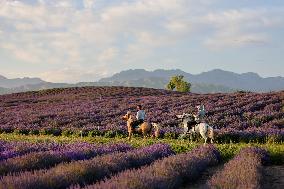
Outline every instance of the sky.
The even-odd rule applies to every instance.
[[[0,0],[0,74],[9,78],[22,77],[39,77],[47,81],[75,83],[81,81],[95,81],[126,69],[145,69],[151,71],[157,69],[180,69],[189,73],[196,74],[214,69],[221,69],[238,73],[255,72],[263,77],[276,76],[284,76],[284,0],[149,0],[21,0]]]

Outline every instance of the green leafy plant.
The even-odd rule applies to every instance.
[[[180,92],[189,92],[190,90],[191,85],[190,83],[183,80],[184,78],[184,76],[182,75],[176,75],[178,76],[173,76],[170,80],[166,87],[169,90],[173,90],[175,89]]]

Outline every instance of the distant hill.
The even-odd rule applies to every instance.
[[[218,69],[194,75],[178,69],[174,70],[166,70],[160,69],[152,71],[147,71],[143,69],[136,69],[132,70],[130,69],[117,73],[110,77],[101,79],[97,82],[82,82],[74,84],[45,82],[39,78],[26,78],[8,79],[4,76],[0,76],[0,94],[4,94],[29,91],[35,91],[44,89],[89,86],[117,86],[140,87],[164,89],[170,78],[174,75],[184,75],[185,79],[191,83],[192,83],[191,91],[195,93],[224,93],[233,92],[240,90],[259,92],[264,92],[284,90],[284,77],[277,77],[261,78],[258,74],[250,72],[241,74],[238,74],[233,72],[225,71]]]
[[[27,78],[29,77],[21,78],[9,79],[5,77],[0,75],[0,87],[5,88],[11,88],[20,87],[22,86],[36,84],[43,83],[46,81],[44,81],[39,78]]]
[[[141,69],[131,70],[123,71],[119,73],[115,74],[111,77],[101,79],[98,81],[110,82],[119,81],[123,82],[127,81],[129,82],[133,80],[139,80],[147,78],[162,78],[168,80],[171,76],[176,75],[184,75],[186,80],[201,87],[210,86],[214,86],[218,90],[222,88],[232,90],[230,89],[235,89],[252,91],[259,92],[278,91],[284,89],[284,77],[275,77],[261,78],[258,74],[250,72],[241,74],[236,73],[217,69],[210,71],[194,75],[183,71],[178,69],[176,70],[162,70],[148,71]]]
[[[221,70],[220,69],[216,69],[208,72],[204,72],[200,74],[196,75],[192,77],[188,77],[186,78],[193,82],[212,83],[229,87],[258,92],[263,92],[276,91],[283,90],[284,88],[284,77],[273,77],[263,78],[258,75],[258,74],[251,72],[240,74],[235,73]]]
[[[150,78],[163,78],[168,80],[171,76],[176,75],[183,75],[185,76],[192,75],[190,74],[178,69],[174,70],[167,70],[159,69],[152,71],[147,71],[143,69],[129,69],[131,70],[122,71],[119,73],[114,74],[113,76],[107,78],[103,78],[98,81],[101,82],[111,82],[115,81],[120,82],[135,80]]]

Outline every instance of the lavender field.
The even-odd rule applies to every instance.
[[[262,188],[263,171],[272,165],[274,169],[282,170],[284,163],[284,121],[283,102],[284,92],[256,93],[208,94],[204,95],[143,88],[111,87],[85,87],[80,88],[56,89],[6,95],[0,96],[0,188],[63,188],[110,188],[114,189],[127,188],[191,188],[198,181],[203,184],[196,188]],[[188,140],[178,138],[182,131],[179,120],[174,115],[186,112],[195,112],[195,106],[204,103],[207,110],[206,121],[213,127],[216,134],[215,145],[204,145],[198,140],[192,143]],[[120,118],[130,109],[134,114],[136,104],[142,104],[147,113],[147,121],[157,122],[162,125],[160,137],[143,139],[139,136],[135,136],[132,142],[127,140],[127,133],[126,122]],[[215,167],[219,167],[212,174],[204,179],[204,174]],[[277,182],[274,186],[281,188],[281,183]]]
[[[128,110],[132,110],[135,114],[135,108],[137,104],[142,104],[147,113],[147,120],[151,122],[157,122],[162,124],[161,137],[170,138],[177,138],[182,131],[175,116],[184,112],[195,112],[195,107],[201,103],[205,105],[207,112],[206,120],[215,130],[218,134],[216,138],[217,142],[248,142],[252,141],[263,142],[271,141],[274,142],[280,142],[284,140],[284,113],[283,106],[284,92],[260,93],[244,93],[220,94],[207,94],[203,95],[197,94],[172,92],[161,90],[142,88],[112,87],[86,87],[82,88],[56,89],[6,95],[0,96],[0,133],[7,133],[53,135],[57,136],[61,135],[66,136],[74,135],[81,136],[103,136],[110,137],[127,135],[126,124],[121,118]]]
[[[36,189],[43,188],[71,188],[75,189],[84,188],[139,188],[143,189],[150,188],[190,188],[209,169],[216,167],[224,167],[215,172],[212,177],[208,178],[200,188],[241,188],[261,188],[263,175],[261,170],[272,165],[277,169],[283,167],[284,163],[284,149],[282,144],[267,144],[263,145],[255,144],[222,144],[208,145],[196,144],[188,145],[185,152],[180,151],[180,147],[187,144],[169,140],[156,141],[156,144],[150,144],[140,140],[139,141],[140,146],[133,147],[129,144],[119,143],[115,139],[106,144],[102,144],[87,142],[71,142],[61,143],[55,140],[52,142],[40,142],[36,140],[27,142],[16,142],[2,139],[0,141],[3,145],[1,149],[1,156],[9,151],[20,151],[20,149],[31,150],[25,154],[19,153],[4,160],[0,160],[0,188]],[[282,186],[274,182],[274,186]]]

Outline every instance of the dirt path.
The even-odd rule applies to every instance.
[[[196,180],[196,182],[188,184],[180,188],[181,189],[208,189],[208,185],[207,187],[206,183],[211,177],[213,175],[219,170],[221,170],[223,168],[223,164],[220,165],[219,165],[212,167],[208,168],[205,172],[202,173],[201,177]]]
[[[266,166],[264,167],[263,180],[262,185],[262,189],[284,189],[284,165],[276,166]]]

